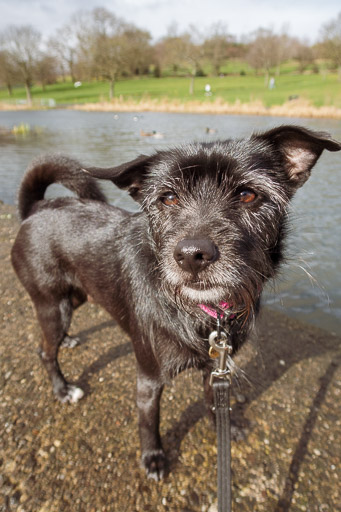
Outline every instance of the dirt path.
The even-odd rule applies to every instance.
[[[13,207],[0,205],[0,233],[1,283],[0,302],[2,325],[0,358],[0,512],[129,512],[142,511],[202,512],[216,510],[216,460],[215,433],[204,413],[200,377],[195,371],[182,374],[165,391],[162,404],[162,435],[165,448],[171,460],[171,472],[162,484],[147,480],[139,465],[139,451],[135,402],[135,364],[129,340],[104,311],[89,303],[75,314],[71,330],[82,338],[81,346],[73,350],[62,349],[61,364],[69,379],[81,383],[88,393],[77,405],[62,405],[54,400],[36,352],[39,332],[29,298],[15,277],[10,264],[9,254],[18,226]],[[258,337],[239,356],[240,364],[254,385],[241,384],[246,403],[234,403],[232,416],[239,428],[238,441],[233,442],[233,488],[234,512],[285,512],[289,511],[334,512],[341,509],[340,478],[341,440],[340,398],[341,394],[340,339],[320,330],[306,326],[265,309],[258,328]]]

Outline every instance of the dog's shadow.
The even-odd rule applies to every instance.
[[[249,426],[244,414],[246,407],[255,400],[286,373],[292,366],[301,361],[313,357],[317,357],[327,353],[333,354],[333,358],[319,378],[319,387],[312,401],[293,454],[285,482],[283,492],[274,508],[274,512],[289,512],[295,488],[299,478],[301,465],[308,452],[308,445],[328,389],[341,362],[340,351],[340,339],[321,332],[320,336],[316,330],[310,338],[309,332],[305,333],[303,326],[299,326],[296,332],[286,330],[286,321],[283,316],[278,337],[267,334],[265,326],[260,333],[261,348],[247,363],[242,369],[252,385],[243,386],[243,392],[246,396],[245,404],[236,403],[232,408],[231,417],[231,422],[233,426],[232,438],[244,437],[244,429]],[[177,465],[180,454],[182,440],[194,425],[206,415],[204,400],[192,403],[184,412],[181,417],[165,435],[164,441],[170,452],[170,471]],[[276,333],[278,326],[271,315],[272,330]]]
[[[302,463],[307,454],[309,442],[328,389],[341,362],[340,351],[340,339],[321,331],[298,324],[288,328],[288,321],[284,316],[270,313],[269,317],[262,319],[258,342],[259,348],[254,355],[242,368],[244,373],[251,384],[241,387],[246,396],[245,404],[236,403],[232,408],[231,421],[234,426],[232,437],[243,436],[243,430],[249,425],[244,415],[246,407],[255,400],[286,373],[294,365],[304,360],[330,353],[329,360],[331,360],[319,378],[319,388],[313,399],[294,451],[282,494],[274,508],[274,512],[289,512],[294,492],[299,476]],[[193,425],[206,414],[204,402],[200,401],[190,405],[173,428],[168,431],[165,437],[172,452],[171,466],[176,465],[180,454],[181,441]]]
[[[242,386],[242,391],[246,398],[245,404],[238,403],[233,406],[231,414],[232,423],[237,427],[244,428],[248,423],[244,416],[245,408],[256,399],[287,372],[292,366],[301,361],[313,357],[317,357],[329,352],[335,352],[340,348],[339,339],[325,333],[309,335],[300,324],[288,331],[285,317],[271,313],[268,317],[262,319],[259,335],[259,348],[251,359],[241,368],[252,385]],[[341,361],[334,358],[320,378],[320,386],[313,400],[294,453],[282,495],[276,507],[273,512],[288,512],[290,508],[295,485],[298,479],[301,464],[306,454],[309,441],[328,388]],[[188,433],[206,414],[204,399],[192,402],[174,424],[163,436],[163,441],[167,449],[167,454],[170,461],[170,470],[174,469],[180,458],[182,441]],[[78,380],[85,392],[89,392],[89,377],[103,369],[111,362],[133,352],[132,344],[128,342],[117,346],[112,347],[85,369]],[[89,335],[104,328],[116,325],[114,321],[108,321],[80,333],[81,343],[84,343]]]
[[[109,320],[93,326],[87,329],[85,329],[79,332],[76,337],[78,341],[77,345],[81,346],[86,344],[89,340],[89,337],[93,334],[102,330],[106,328],[114,327],[118,324],[113,320]]]
[[[87,367],[86,367],[78,378],[76,384],[82,388],[86,396],[91,394],[91,388],[89,382],[90,379],[93,375],[98,373],[112,362],[133,352],[132,344],[130,341],[123,344],[111,346],[110,349],[102,354]],[[89,341],[89,337],[93,334],[108,328],[117,326],[117,323],[113,320],[109,320],[77,333],[78,342],[78,346],[84,345]]]

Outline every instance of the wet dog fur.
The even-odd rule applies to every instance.
[[[208,355],[208,336],[215,326],[214,318],[205,312],[208,308],[216,315],[221,313],[222,303],[228,303],[236,315],[230,330],[234,353],[244,343],[257,315],[262,290],[267,280],[275,276],[283,254],[289,203],[295,192],[308,179],[310,172],[323,150],[340,151],[341,145],[328,135],[289,125],[279,127],[246,139],[191,144],[145,156],[112,168],[84,167],[76,161],[60,155],[45,156],[34,161],[25,174],[19,192],[19,208],[22,224],[12,251],[12,260],[15,271],[33,301],[42,332],[41,358],[51,380],[54,394],[61,402],[75,402],[83,396],[83,390],[65,380],[58,363],[58,349],[63,344],[71,346],[77,342],[67,335],[73,310],[89,298],[105,308],[131,337],[137,360],[137,401],[143,465],[149,476],[158,480],[163,477],[167,464],[159,433],[159,403],[164,383],[186,368],[197,368],[203,372],[205,396],[209,410],[213,396],[207,379],[216,363]],[[131,213],[109,205],[97,184],[96,178],[108,180],[127,191],[141,206],[141,212]],[[44,194],[47,187],[56,182],[63,184],[79,196],[46,200]]]

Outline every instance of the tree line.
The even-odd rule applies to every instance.
[[[14,86],[25,85],[28,104],[32,102],[31,89],[34,83],[40,83],[42,87],[60,80],[70,79],[75,83],[85,80],[103,80],[109,83],[109,99],[113,99],[115,82],[125,77],[140,76],[153,74],[156,78],[167,75],[185,75],[190,77],[190,94],[193,94],[195,76],[218,75],[228,60],[238,58],[244,60],[257,73],[264,73],[266,85],[272,72],[279,74],[281,66],[288,59],[296,59],[299,65],[299,71],[304,72],[308,67],[318,73],[318,59],[326,60],[330,69],[339,71],[341,77],[341,13],[321,28],[319,41],[313,45],[284,33],[278,34],[269,29],[258,29],[241,42],[227,30],[227,25],[222,22],[214,23],[204,35],[192,25],[185,32],[179,33],[176,24],[170,27],[166,35],[153,44],[150,33],[120,19],[107,9],[101,7],[88,11],[79,11],[49,39],[43,48],[41,33],[31,26],[9,26],[0,33],[0,83],[11,94]]]

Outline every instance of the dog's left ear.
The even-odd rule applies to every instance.
[[[311,170],[320,156],[323,150],[336,151],[341,150],[341,144],[337,141],[332,139],[328,133],[322,132],[315,132],[301,127],[290,125],[275,128],[255,137],[258,139],[262,139],[272,145],[281,153],[284,160],[285,169],[292,184],[295,188],[302,186],[309,177]]]
[[[113,182],[117,186],[123,189],[127,189],[129,193],[135,200],[139,200],[139,193],[142,183],[148,172],[149,165],[152,161],[153,157],[149,157],[144,155],[141,155],[133,160],[122,164],[116,167],[106,168],[92,167],[88,167],[82,170],[95,178],[109,180]]]

